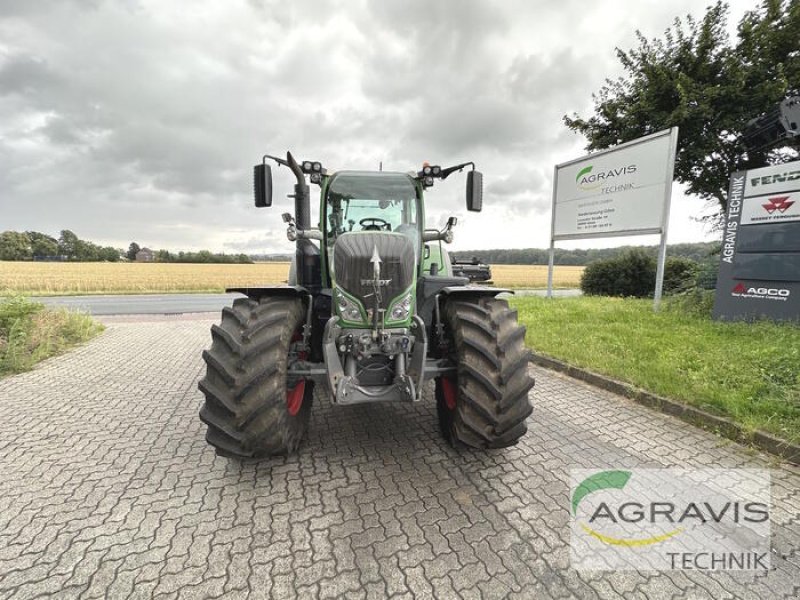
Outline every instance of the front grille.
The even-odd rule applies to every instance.
[[[380,288],[382,299],[381,308],[387,309],[389,301],[397,296],[411,285],[415,276],[415,252],[413,242],[406,235],[386,232],[357,232],[342,234],[335,243],[333,254],[334,276],[337,285],[360,300],[367,309],[374,305],[372,280],[373,280],[373,266],[371,259],[376,248],[381,260],[380,279],[390,281]]]

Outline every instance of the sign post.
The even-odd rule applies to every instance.
[[[548,265],[548,281],[547,296],[552,298],[552,284],[555,241],[652,234],[661,234],[653,308],[658,309],[663,286],[667,231],[678,129],[674,127],[609,149],[556,165],[554,173],[551,232]]]
[[[800,320],[800,160],[788,163],[734,173],[731,177],[713,314],[715,319],[744,319],[769,318],[775,320]]]

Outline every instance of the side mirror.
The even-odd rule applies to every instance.
[[[447,225],[447,229],[451,229],[456,225],[458,221],[457,217],[452,216],[448,218]]]
[[[482,191],[483,187],[482,180],[482,173],[474,170],[467,173],[466,202],[468,211],[479,212],[482,208]]]
[[[272,203],[272,175],[270,166],[262,163],[254,166],[254,192],[255,206],[260,208],[265,207],[270,207]]]

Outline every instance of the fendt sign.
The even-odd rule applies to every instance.
[[[714,317],[718,319],[743,319],[770,318],[776,320],[800,320],[800,161],[736,173],[730,179],[727,218],[725,224],[719,274],[715,298]]]

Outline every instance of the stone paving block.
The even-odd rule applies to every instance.
[[[0,598],[30,598],[51,593],[60,597],[157,598],[460,598],[635,597],[648,598],[797,597],[800,590],[800,471],[626,399],[533,366],[536,379],[528,434],[516,448],[485,452],[449,448],[440,437],[430,384],[423,403],[333,407],[321,387],[316,390],[309,438],[297,456],[243,463],[217,457],[204,440],[205,428],[196,416],[203,398],[195,387],[204,370],[200,355],[209,344],[211,319],[113,322],[101,337],[67,355],[46,361],[32,372],[0,381],[0,578]],[[699,572],[577,572],[569,568],[567,493],[570,467],[621,466],[751,467],[773,469],[773,569],[760,575]]]

